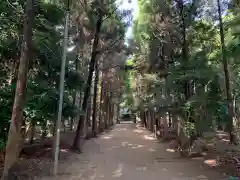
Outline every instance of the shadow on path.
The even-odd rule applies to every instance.
[[[111,180],[117,179],[122,180],[209,180],[224,180],[222,173],[215,171],[215,170],[205,166],[199,161],[191,159],[183,159],[176,153],[166,151],[168,145],[160,143],[154,138],[152,134],[132,123],[126,122],[119,124],[117,124],[110,132],[104,133],[96,139],[92,139],[86,142],[84,149],[84,153],[80,155],[73,153],[69,159],[64,161],[60,164],[59,175],[55,177],[48,177],[36,178],[37,180],[41,179],[48,180]]]

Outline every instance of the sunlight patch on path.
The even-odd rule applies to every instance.
[[[141,129],[134,129],[133,132],[138,133],[144,133],[145,131]]]
[[[126,147],[136,149],[137,148],[141,148],[146,147],[144,145],[140,144],[132,144],[128,142],[124,141],[120,143],[122,144],[121,145],[124,147]]]
[[[119,148],[121,146],[113,146],[107,149],[108,150],[112,150],[116,148]]]
[[[147,171],[147,167],[145,166],[143,167],[137,167],[136,170],[139,171],[144,172],[142,171]]]
[[[169,148],[168,144],[160,143],[151,133],[144,129],[139,128],[132,124],[120,124],[115,126],[112,130],[105,133],[92,141],[87,141],[84,150],[84,154],[73,154],[71,159],[69,161],[65,161],[60,166],[62,173],[55,177],[36,179],[34,180],[112,180],[116,179],[121,180],[223,180],[222,172],[214,172],[213,168],[208,167],[203,164],[204,159],[200,160],[190,158],[188,159],[180,158],[178,153],[174,152],[174,150]],[[214,161],[208,160],[207,162],[211,164]]]
[[[117,169],[113,172],[113,176],[111,176],[116,178],[117,177],[121,177],[123,173],[123,164],[122,163],[118,164],[118,165]]]
[[[112,139],[113,137],[113,135],[105,135],[101,137],[99,138],[101,139]]]
[[[147,149],[152,152],[156,152],[156,149],[151,148]]]
[[[215,159],[207,159],[209,160],[205,160],[204,163],[211,167],[215,167],[218,166],[217,160]]]
[[[173,149],[166,149],[167,152],[175,152],[175,150]]]
[[[146,140],[156,140],[156,138],[151,135],[145,135],[142,137]]]
[[[114,129],[114,131],[126,131],[128,129],[124,128],[118,128]]]

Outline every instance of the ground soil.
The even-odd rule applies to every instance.
[[[45,162],[42,156],[37,163],[39,170],[31,175],[32,177],[28,176],[28,178],[39,180],[112,180],[116,179],[123,180],[160,180],[222,180],[226,179],[223,171],[205,164],[203,158],[181,158],[179,153],[171,151],[167,143],[162,143],[155,139],[152,134],[142,128],[138,127],[134,124],[130,123],[117,124],[113,129],[108,132],[104,133],[97,138],[86,141],[84,148],[84,152],[81,154],[72,153],[67,149],[61,148],[61,153],[59,169],[59,173],[56,177],[50,176],[52,167],[52,163],[47,156]]]

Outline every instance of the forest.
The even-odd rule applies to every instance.
[[[217,137],[220,132],[225,135],[224,150],[215,143],[213,147],[214,151],[218,151],[224,162],[229,158],[235,167],[240,165],[238,158],[240,131],[240,92],[240,81],[238,53],[240,46],[240,0],[150,0],[146,1],[138,0],[138,13],[134,19],[131,9],[119,9],[119,0],[94,0],[90,1],[80,0],[5,0],[0,2],[0,119],[0,141],[1,163],[4,168],[1,180],[7,180],[12,174],[15,165],[24,154],[27,156],[38,149],[43,149],[47,146],[51,147],[51,155],[54,160],[54,173],[57,173],[59,149],[62,145],[61,138],[66,132],[72,132],[71,141],[69,147],[74,153],[83,153],[84,140],[96,137],[120,121],[120,108],[128,107],[135,114],[138,122],[160,139],[171,140],[174,147],[184,156],[189,156],[192,150],[192,146],[204,141],[200,146],[206,148],[206,138],[211,134],[211,140]],[[126,37],[126,33],[129,27],[133,28],[131,37]]]
[[[173,127],[181,126],[177,129],[183,132],[177,132],[182,133],[190,137],[198,137],[202,136],[204,132],[222,130],[229,133],[230,144],[238,144],[238,116],[239,112],[238,88],[238,66],[237,55],[239,42],[238,23],[238,19],[239,5],[237,1],[226,2],[222,1],[177,1],[163,2],[152,1],[145,3],[140,3],[140,10],[138,18],[134,24],[134,37],[132,42],[134,55],[131,60],[135,67],[131,73],[132,79],[136,80],[132,85],[134,102],[141,118],[144,121],[150,117],[149,128],[153,128],[154,125],[159,126],[159,120],[164,119]],[[157,118],[152,117],[156,114]]]

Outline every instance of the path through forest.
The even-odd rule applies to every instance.
[[[37,179],[52,180],[111,180],[117,179],[122,180],[198,180],[196,179],[203,180],[219,180],[224,179],[221,173],[204,165],[201,161],[193,159],[185,159],[179,158],[179,153],[167,152],[166,150],[169,145],[161,143],[154,139],[148,131],[138,128],[134,124],[128,123],[124,123],[115,126],[110,132],[103,134],[98,138],[87,141],[85,145],[84,153],[80,155],[74,154],[66,161],[60,165],[60,172],[59,176],[46,178],[47,177],[39,178]]]

